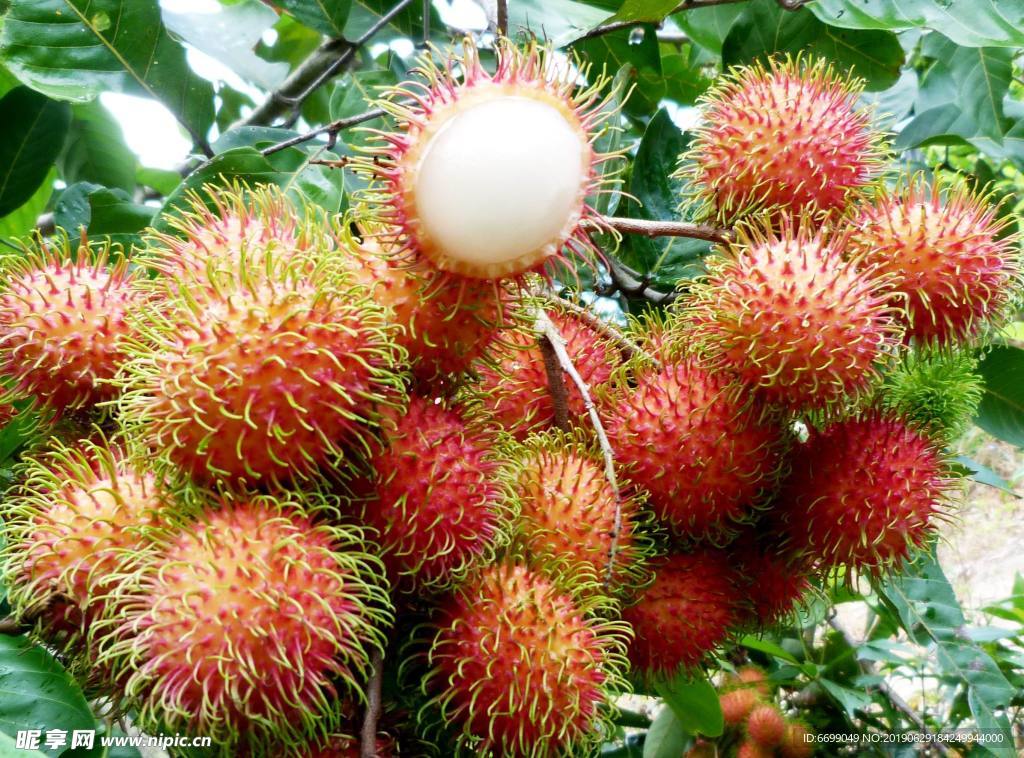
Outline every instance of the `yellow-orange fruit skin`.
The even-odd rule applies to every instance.
[[[752,740],[745,740],[737,747],[736,758],[772,758],[774,752],[772,748],[764,746],[757,742]]]
[[[12,397],[32,396],[58,413],[92,405],[115,397],[117,389],[110,383],[126,358],[121,340],[132,334],[127,315],[140,304],[142,297],[131,285],[136,276],[128,270],[126,261],[111,262],[105,251],[95,251],[83,244],[73,253],[65,241],[63,249],[45,247],[22,256],[5,258],[0,284],[0,374],[12,379]]]
[[[737,726],[743,723],[760,700],[757,692],[750,688],[743,687],[724,693],[720,696],[720,705],[723,713],[724,723],[729,726]]]
[[[746,725],[747,735],[753,740],[765,747],[772,748],[778,745],[782,741],[786,726],[783,716],[775,706],[767,703],[756,706],[749,715]]]

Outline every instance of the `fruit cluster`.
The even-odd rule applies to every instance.
[[[556,276],[599,261],[614,235],[591,202],[613,176],[595,138],[615,114],[599,94],[607,83],[531,44],[522,49],[502,40],[491,72],[468,42],[459,61],[423,65],[418,78],[382,96],[396,131],[375,133],[360,168],[371,180],[348,214],[337,219],[268,187],[207,187],[127,256],[94,244],[52,240],[4,260],[0,304],[0,369],[7,401],[33,402],[42,428],[4,505],[4,569],[13,611],[89,685],[148,729],[209,735],[228,755],[350,755],[365,701],[385,689],[379,749],[390,753],[408,739],[476,755],[580,755],[608,734],[616,696],[633,681],[700,668],[732,637],[785,620],[822,577],[884,572],[929,540],[956,487],[942,445],[971,412],[978,386],[963,351],[978,342],[1007,306],[1018,278],[1015,244],[985,197],[913,177],[889,190],[879,183],[885,144],[857,104],[857,87],[818,62],[793,60],[738,70],[708,94],[705,123],[681,165],[699,212],[733,229],[669,312],[639,318],[623,333],[552,293]]]

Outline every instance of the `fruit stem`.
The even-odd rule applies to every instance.
[[[508,4],[507,0],[497,0],[496,19],[496,34],[500,36],[507,36],[509,23]]]
[[[657,358],[643,349],[640,345],[605,319],[601,318],[591,310],[553,292],[549,291],[542,294],[554,303],[566,310],[570,311],[581,320],[615,344],[625,358],[640,357],[659,368],[662,366]]]
[[[535,324],[536,331],[544,336],[555,354],[562,369],[571,379],[579,392],[596,435],[605,465],[605,474],[614,494],[615,502],[615,511],[604,584],[606,588],[611,585],[622,527],[622,501],[615,471],[614,454],[603,424],[598,413],[587,384],[576,369],[568,353],[565,340],[557,327],[542,309],[538,309]]]
[[[622,233],[631,234],[648,237],[685,237],[720,243],[728,242],[732,235],[730,230],[703,224],[680,222],[636,219],[621,217],[603,217],[604,223]]]
[[[565,385],[559,360],[551,340],[543,333],[538,337],[538,342],[543,358],[547,380],[548,391],[552,399],[553,413],[553,424],[562,431],[569,431],[568,398],[567,389]]]
[[[384,657],[382,651],[374,650],[371,656],[371,676],[367,688],[367,704],[361,731],[360,758],[377,758],[377,726],[381,708],[381,697]]]

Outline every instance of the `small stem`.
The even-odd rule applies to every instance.
[[[644,21],[617,21],[601,25],[592,29],[576,39],[576,42],[643,25],[650,22]],[[742,2],[746,0],[685,0],[666,14],[666,16],[694,9]],[[786,10],[796,10],[811,0],[777,0],[778,4]]]
[[[381,694],[383,674],[383,653],[379,650],[374,650],[371,656],[371,677],[368,684],[367,693],[367,704],[361,732],[360,758],[377,758],[377,729],[381,708]]]
[[[507,36],[509,23],[508,0],[497,0],[496,17],[496,34],[499,36]]]
[[[621,217],[604,217],[604,223],[620,232],[648,237],[685,237],[720,243],[728,242],[731,238],[730,230],[709,225],[684,222],[660,221],[637,219]]]
[[[548,291],[542,294],[554,303],[572,313],[585,323],[617,346],[623,357],[628,358],[639,356],[652,363],[658,365],[659,361],[636,342],[612,324],[586,308],[553,292]]]
[[[615,510],[604,583],[606,588],[610,586],[613,578],[622,527],[622,505],[620,491],[615,471],[614,454],[604,427],[592,398],[589,387],[580,375],[567,351],[565,340],[555,324],[551,321],[543,310],[538,310],[536,321],[537,331],[544,335],[554,352],[562,369],[570,378],[582,397],[588,415],[595,432],[605,465],[605,475],[613,491],[615,500]]]
[[[0,620],[0,634],[20,634],[23,630],[23,625],[18,620],[13,617],[6,617]]]
[[[546,335],[541,334],[538,339],[538,344],[541,351],[544,363],[549,393],[551,397],[553,409],[553,424],[562,431],[569,431],[570,427],[568,405],[568,394],[557,355],[552,344]]]
[[[376,108],[355,115],[333,121],[325,125],[275,144],[261,150],[262,155],[267,156],[296,145],[310,141],[323,134],[336,134],[345,129],[374,119],[385,115],[385,110]]]

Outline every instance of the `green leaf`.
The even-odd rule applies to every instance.
[[[678,0],[624,0],[620,8],[610,21],[659,23],[679,6]]]
[[[351,0],[351,5],[343,36],[350,40],[358,39],[395,6],[394,0]],[[397,15],[374,40],[387,39],[388,35],[422,38],[423,32],[423,15],[424,3],[413,2]],[[431,30],[443,30],[447,28],[442,24],[438,14],[431,3]],[[450,39],[445,35],[444,42],[449,43]]]
[[[57,171],[54,166],[32,197],[21,206],[0,219],[0,240],[9,240],[27,235],[35,228],[38,217],[44,212],[53,193],[53,186],[57,176]]]
[[[829,59],[840,68],[850,71],[866,80],[869,91],[885,90],[898,80],[904,60],[904,52],[896,35],[886,31],[848,30],[830,26],[818,20],[806,7],[794,12],[785,10],[774,0],[753,0],[733,25],[722,47],[723,64],[736,65],[767,58],[776,53],[807,53]]]
[[[138,184],[151,188],[164,195],[170,194],[182,180],[181,175],[177,172],[172,170],[160,169],[145,167],[139,167],[136,173],[136,180]]]
[[[54,215],[57,226],[65,229],[74,240],[78,238],[80,229],[84,226],[91,237],[105,236],[128,249],[130,245],[138,241],[139,233],[151,223],[156,209],[150,206],[134,203],[129,195],[122,190],[107,188],[85,182],[72,185],[63,191],[55,207]]]
[[[980,427],[994,436],[1019,447],[1024,447],[1024,350],[1013,346],[999,345],[988,351],[979,365],[979,370],[984,382],[984,393],[978,411],[976,422]]]
[[[67,146],[59,162],[63,180],[69,185],[80,181],[92,182],[106,186],[131,191],[136,184],[136,155],[126,146],[120,124],[98,100],[89,103],[76,105],[72,108],[73,117]]]
[[[343,34],[352,4],[350,0],[279,0],[279,5],[304,24],[328,36],[337,37]]]
[[[95,722],[81,689],[50,653],[21,636],[0,635],[0,731],[14,737],[19,730],[36,729],[60,729],[68,731],[94,729]],[[41,745],[40,752],[56,756],[64,749],[48,749]]]
[[[994,488],[999,489],[1012,495],[1017,495],[1010,484],[1003,478],[990,468],[967,456],[958,456],[953,459],[955,463],[963,466],[966,471],[966,475],[978,482]]]
[[[0,99],[0,160],[0,218],[26,203],[41,186],[64,144],[70,120],[70,110],[66,104],[60,103],[22,86],[14,88]]]
[[[550,39],[556,46],[562,46],[570,43],[588,31],[606,22],[609,17],[609,12],[575,0],[518,0],[509,3],[509,15],[510,33],[514,34],[523,31],[531,32],[542,38]]]
[[[647,733],[645,740],[642,754],[643,758],[679,758],[683,753],[688,735],[671,707],[663,707],[656,716]]]
[[[746,648],[758,651],[786,661],[798,666],[801,665],[798,659],[780,646],[767,640],[749,635],[745,635],[740,641],[740,644]]]
[[[693,8],[681,13],[675,14],[672,18],[694,43],[717,55],[721,54],[723,43],[737,18],[743,14],[745,9],[744,5],[739,3]]]
[[[162,8],[162,17],[167,29],[194,47],[229,67],[238,76],[268,91],[278,87],[288,75],[289,67],[283,63],[271,63],[258,56],[255,51],[265,31],[273,27],[280,17],[271,8],[256,0],[247,0],[239,3],[219,6],[217,12],[177,12]]]
[[[1004,745],[1013,745],[1013,737],[1004,711],[1014,696],[1014,690],[992,658],[979,646],[970,641],[963,612],[947,579],[933,554],[922,553],[899,574],[893,575],[878,584],[877,591],[897,612],[904,628],[912,640],[921,645],[934,645],[937,664],[944,677],[965,688],[970,711],[980,729],[1001,733]]]
[[[691,679],[682,674],[670,681],[655,681],[655,689],[672,711],[684,729],[689,733],[715,737],[723,733],[724,723],[718,695],[713,685],[705,678]]]
[[[940,31],[959,45],[974,47],[992,46],[1013,47],[1024,47],[1024,5],[1018,0],[971,0],[967,1],[933,0],[817,0],[808,6],[818,18],[831,25],[853,29],[880,29],[894,31],[925,28]]]
[[[628,67],[629,83],[632,91],[624,104],[625,111],[631,115],[642,117],[654,112],[666,91],[666,82],[662,72],[660,51],[655,31],[653,27],[644,29],[626,29],[577,42],[571,47],[592,65],[595,72],[604,71],[608,72],[621,71],[623,67]]]
[[[168,35],[163,25],[157,0],[9,0],[9,7],[0,34],[0,55],[12,73],[31,88],[57,99],[85,102],[108,90],[148,95],[162,101],[190,131],[195,139],[203,138],[213,119],[213,92],[210,84],[193,73],[186,63],[184,49]]]
[[[855,718],[855,711],[864,711],[872,704],[872,699],[864,693],[844,686],[825,678],[818,678],[817,681],[844,710],[850,719]]]

